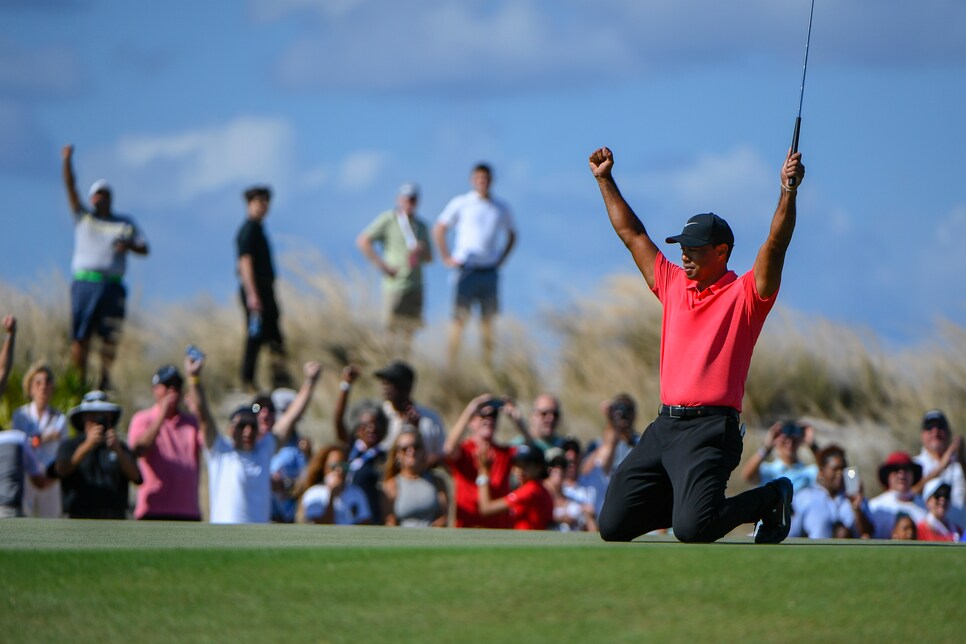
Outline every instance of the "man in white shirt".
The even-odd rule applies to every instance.
[[[257,411],[250,405],[243,405],[231,413],[228,436],[219,434],[202,393],[193,402],[197,407],[196,414],[204,419],[206,450],[205,454],[208,471],[210,523],[268,523],[271,518],[272,500],[271,461],[277,446],[288,442],[294,423],[285,423],[280,431],[277,422],[272,431],[260,432]],[[188,359],[185,364],[190,383],[200,372],[201,362]],[[306,364],[306,376],[315,369]]]
[[[448,345],[449,366],[454,368],[459,351],[461,334],[475,303],[480,307],[483,359],[487,365],[492,365],[493,345],[493,319],[498,312],[498,270],[507,259],[516,241],[516,234],[508,205],[491,196],[492,170],[488,165],[481,163],[474,167],[471,176],[472,190],[452,199],[439,216],[433,230],[434,239],[445,266],[458,270],[453,324],[451,328]],[[454,232],[454,240],[451,253],[446,237],[451,228]]]
[[[922,451],[912,459],[922,467],[923,477],[913,488],[921,493],[928,482],[938,479],[950,486],[950,498],[949,515],[952,521],[960,525],[966,524],[966,476],[964,472],[964,453],[962,447],[962,437],[952,435],[947,418],[941,410],[933,409],[924,414],[921,431]]]

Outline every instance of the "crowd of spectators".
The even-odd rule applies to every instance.
[[[154,405],[134,412],[125,424],[123,410],[102,391],[90,391],[66,413],[51,406],[55,374],[45,362],[32,363],[21,382],[27,403],[12,413],[12,428],[0,433],[0,517],[19,517],[207,521],[214,523],[289,523],[594,531],[611,474],[638,442],[636,401],[624,392],[601,404],[602,434],[583,448],[577,439],[561,433],[562,405],[556,396],[543,392],[532,401],[528,416],[514,399],[484,393],[470,400],[448,432],[439,414],[413,400],[417,374],[409,364],[397,360],[370,374],[382,385],[383,400],[364,399],[349,406],[351,389],[362,373],[352,365],[342,371],[331,426],[336,442],[317,449],[296,428],[309,405],[323,368],[316,362],[305,362],[300,389],[278,388],[269,394],[258,394],[229,414],[223,432],[208,403],[203,384],[204,355],[192,352],[181,367],[160,365],[150,382]],[[755,485],[786,475],[795,486],[791,536],[819,539],[856,538],[963,541],[966,488],[961,442],[941,410],[929,410],[922,419],[920,453],[893,452],[879,465],[875,481],[860,481],[841,445],[818,446],[813,427],[793,421],[776,422],[766,433],[763,445],[748,458],[741,477]],[[0,349],[0,387],[6,388],[13,359],[17,320],[8,315],[2,319],[5,336]],[[500,420],[511,423],[514,437],[504,444],[497,440]],[[207,471],[207,518],[200,502],[203,464]],[[867,494],[878,483],[882,493]]]

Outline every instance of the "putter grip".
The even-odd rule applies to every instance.
[[[791,153],[795,154],[798,150],[800,132],[801,122],[801,117],[796,117],[791,144]],[[794,187],[797,183],[797,177],[793,176],[789,178],[788,183],[789,187]]]

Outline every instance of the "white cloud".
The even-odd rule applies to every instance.
[[[748,218],[758,219],[760,212],[749,210],[749,204],[759,203],[765,198],[763,177],[777,175],[777,169],[771,169],[753,149],[742,146],[721,154],[704,153],[698,156],[687,166],[648,173],[640,178],[639,183],[650,197],[663,202],[674,212],[718,212],[733,222]],[[777,180],[773,187],[777,189]]]
[[[355,191],[363,190],[373,185],[386,164],[386,155],[378,151],[357,151],[349,155],[341,162],[338,173],[338,184],[346,190]]]
[[[655,74],[670,75],[692,67],[710,68],[728,60],[801,61],[809,7],[807,0],[792,4],[763,0],[727,4],[716,0],[657,0],[644,3],[621,0],[560,0],[550,3],[527,0],[491,0],[487,2],[449,2],[442,0],[412,0],[403,4],[366,0],[252,0],[253,15],[260,20],[298,19],[303,34],[282,56],[276,69],[280,82],[288,87],[424,93],[428,91],[479,95],[630,81]],[[817,2],[812,47],[819,59],[850,65],[917,64],[966,60],[966,4],[956,0],[852,0],[847,3]]]
[[[225,124],[168,135],[126,135],[117,142],[113,152],[123,174],[128,174],[140,190],[145,190],[168,202],[185,202],[202,194],[228,187],[241,187],[245,184],[257,182],[284,183],[290,174],[293,163],[293,129],[286,120],[276,118],[241,117]],[[159,189],[153,186],[162,186],[166,199],[155,193]]]

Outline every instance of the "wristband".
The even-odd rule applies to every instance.
[[[347,381],[342,380],[339,385],[340,389],[340,390],[344,392],[348,392],[351,386],[351,384]]]
[[[486,475],[480,474],[482,475],[477,476],[476,481],[476,486],[480,487],[488,485],[489,481],[489,477]]]
[[[758,455],[763,459],[767,457],[770,451],[763,447],[760,447],[758,451]]]
[[[781,182],[780,181],[780,185],[783,191],[791,193],[793,193],[797,192],[797,187],[790,187],[785,184]]]
[[[189,384],[194,385],[198,385],[200,382],[200,376],[194,375],[189,375],[188,380]]]

